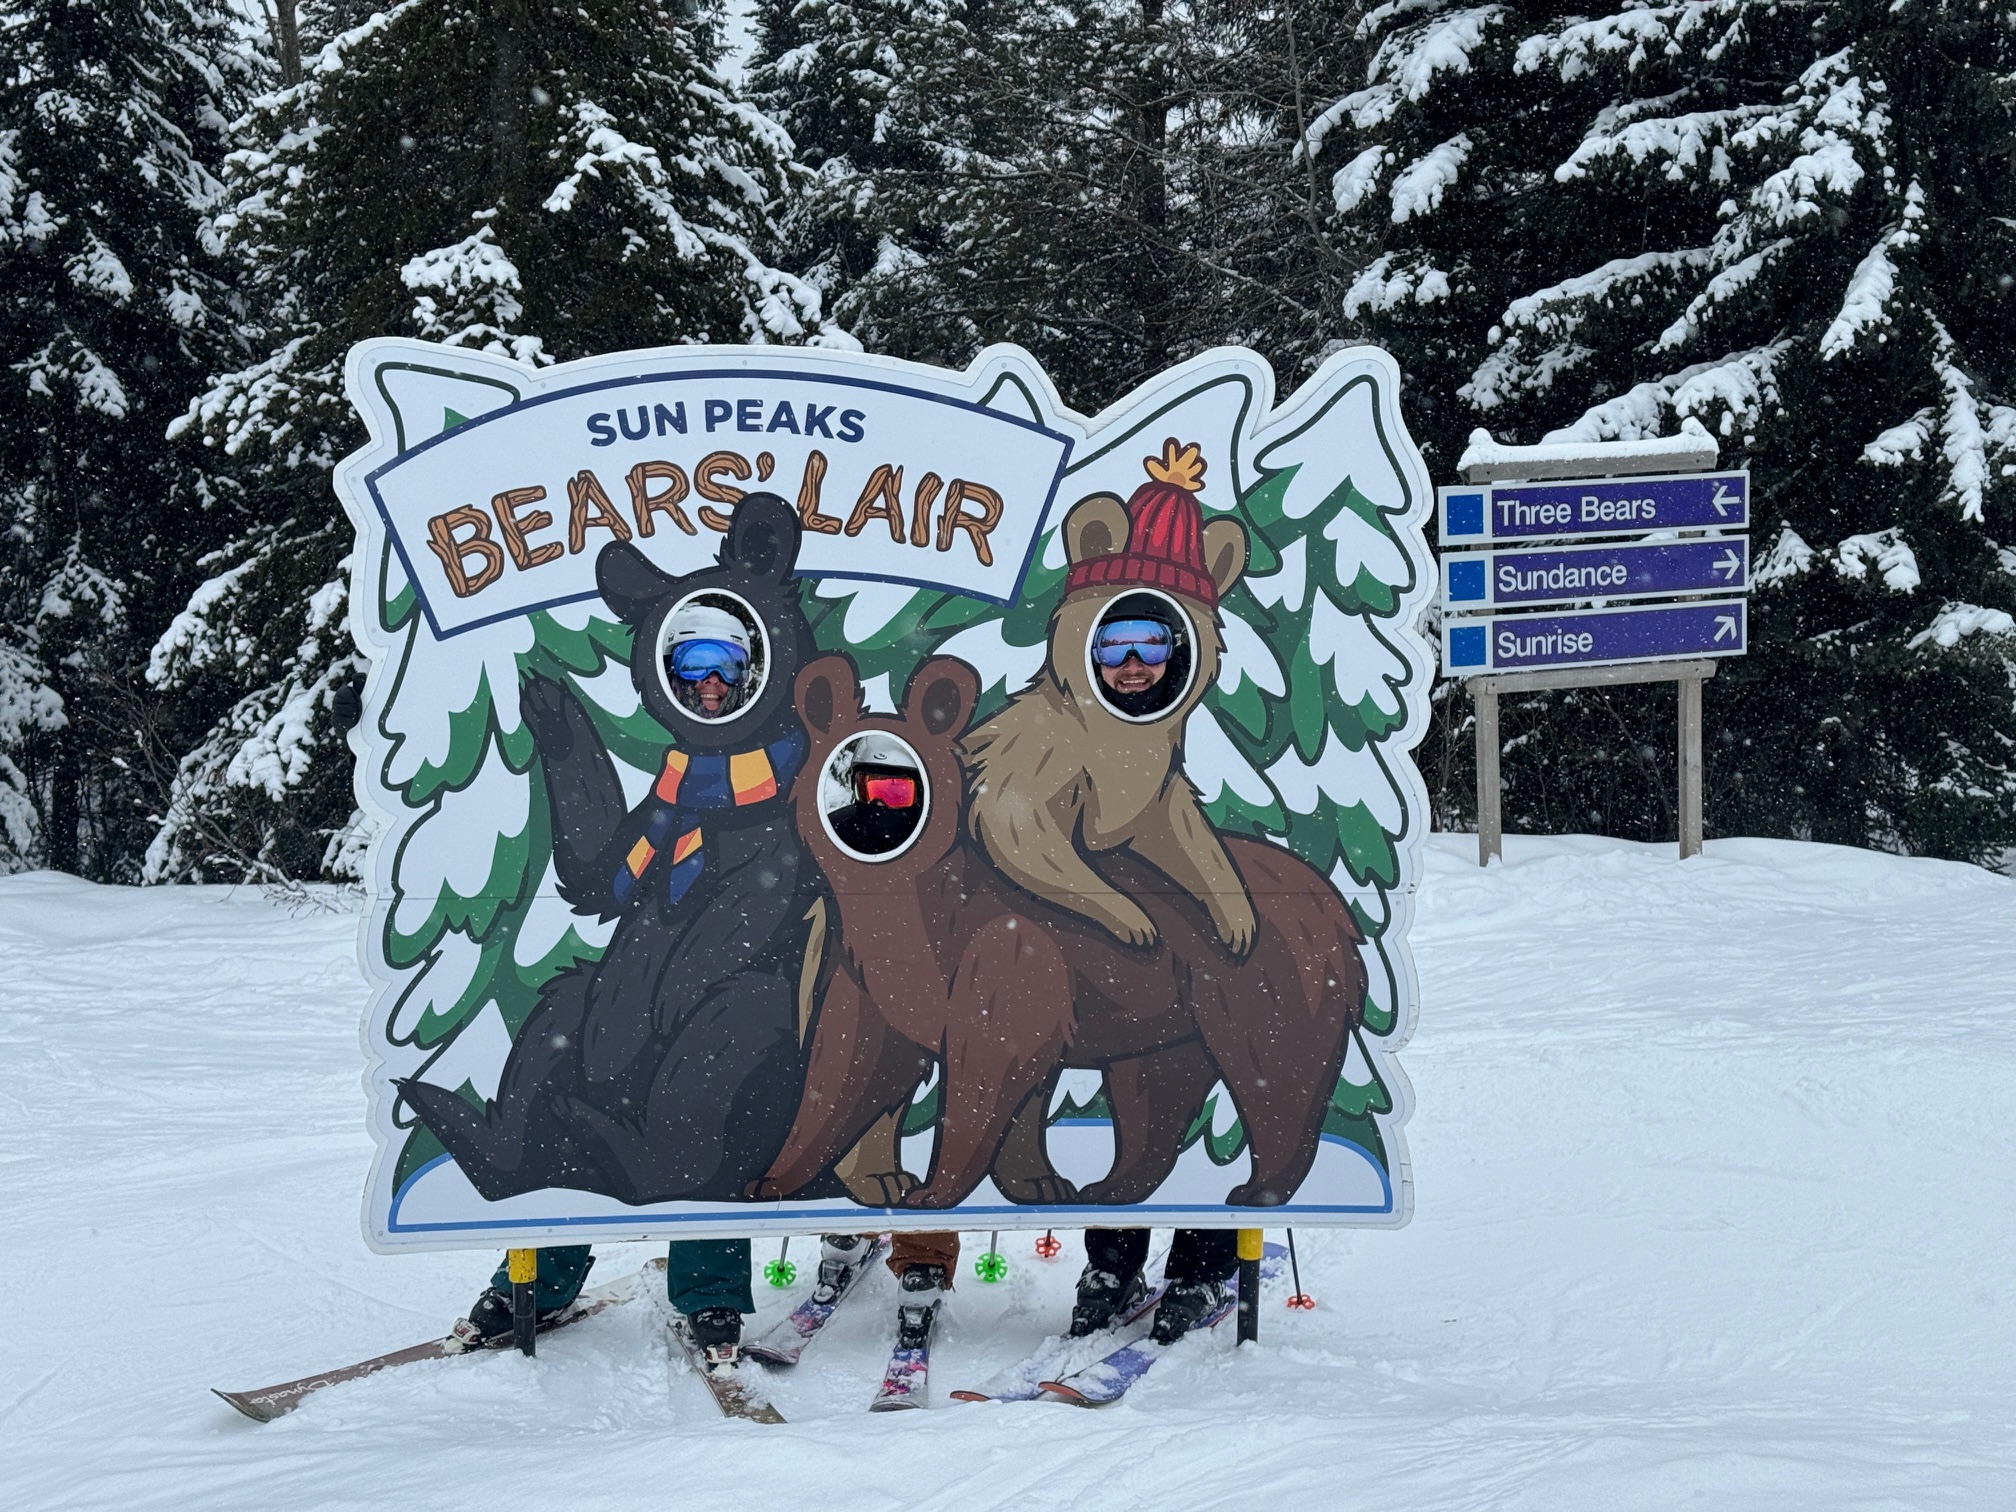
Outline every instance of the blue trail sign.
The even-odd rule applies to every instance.
[[[1747,650],[1747,601],[1740,599],[1554,613],[1498,615],[1444,622],[1445,675],[1462,677],[1529,669],[1741,655]]]
[[[1721,473],[1615,478],[1557,482],[1446,486],[1438,490],[1439,528],[1443,547],[1472,543],[1551,539],[1573,536],[1642,534],[1654,530],[1719,528],[1739,531],[1748,527],[1749,480],[1747,470]]]
[[[1748,589],[1748,539],[1737,536],[1677,541],[1452,553],[1442,556],[1444,605],[1452,614],[1512,605],[1534,606],[1594,599],[1621,600],[1704,592],[1742,592]]]

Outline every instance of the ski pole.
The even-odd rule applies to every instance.
[[[1262,1229],[1241,1229],[1237,1231],[1238,1277],[1238,1344],[1257,1342],[1259,1326],[1260,1270],[1264,1247]]]
[[[1299,1264],[1292,1227],[1286,1232],[1294,1287],[1294,1292],[1287,1301],[1287,1307],[1296,1310],[1313,1310],[1316,1305],[1314,1298],[1303,1291],[1299,1276]]]
[[[529,1357],[536,1355],[536,1328],[535,1287],[537,1272],[538,1250],[530,1248],[513,1248],[508,1251],[507,1267],[511,1288],[514,1341],[522,1354]]]
[[[975,1261],[975,1273],[984,1283],[996,1283],[1004,1278],[1008,1269],[1005,1257],[998,1251],[998,1231],[993,1231],[990,1235],[989,1249]]]
[[[785,1235],[781,1241],[779,1254],[776,1259],[767,1263],[764,1268],[765,1279],[774,1288],[780,1289],[789,1287],[796,1281],[797,1267],[787,1259],[789,1236]]]

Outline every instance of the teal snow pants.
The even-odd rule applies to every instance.
[[[667,1292],[673,1307],[687,1315],[709,1308],[730,1307],[745,1314],[755,1311],[750,1283],[750,1245],[747,1239],[672,1241],[667,1248]],[[534,1304],[540,1314],[567,1305],[577,1297],[594,1262],[590,1245],[540,1248]],[[500,1264],[490,1284],[508,1295],[510,1284],[507,1265]]]

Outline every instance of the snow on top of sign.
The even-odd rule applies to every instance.
[[[1484,427],[1473,431],[1468,445],[1458,461],[1459,469],[1551,462],[1576,462],[1587,460],[1597,465],[1636,460],[1670,460],[1677,464],[1697,465],[1703,459],[1712,464],[1718,453],[1717,442],[1691,414],[1682,420],[1679,435],[1609,440],[1581,439],[1557,430],[1542,444],[1520,446],[1496,442]]]

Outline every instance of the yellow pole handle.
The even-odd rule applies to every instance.
[[[1237,1258],[1242,1261],[1258,1261],[1263,1258],[1264,1250],[1263,1240],[1264,1229],[1239,1229],[1237,1233]]]

